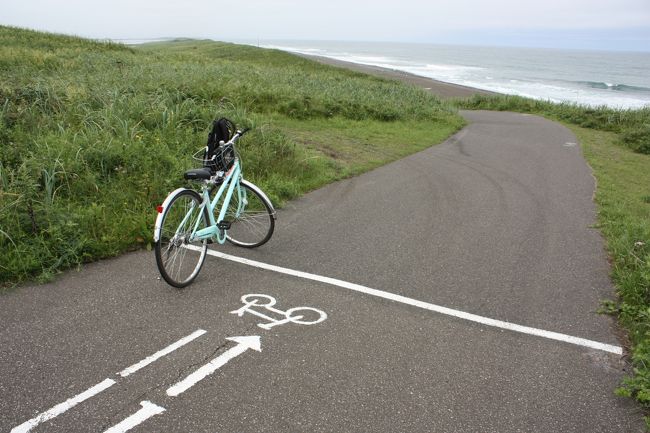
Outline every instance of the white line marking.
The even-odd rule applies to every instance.
[[[163,413],[166,409],[147,401],[142,401],[141,404],[142,408],[119,423],[105,431],[104,433],[123,433],[135,427],[153,416]]]
[[[450,316],[478,323],[485,325],[559,341],[620,355],[624,354],[621,347],[550,331],[548,331],[489,318],[409,298],[399,295],[328,277],[290,269],[231,255],[208,249],[208,254],[220,258],[247,265],[284,274],[337,286],[365,294],[382,298]],[[186,248],[197,248],[191,245]]]
[[[80,394],[65,401],[40,414],[34,418],[12,429],[10,433],[24,433],[29,431],[40,423],[47,421],[65,412],[80,403],[98,394],[116,383],[113,379],[106,379],[105,380]]]
[[[133,373],[134,373],[152,363],[158,359],[174,351],[197,338],[206,333],[207,331],[200,329],[181,339],[161,350],[118,373],[120,376],[125,377]]]
[[[168,395],[173,397],[178,395],[190,388],[203,379],[214,372],[232,359],[240,355],[250,349],[261,351],[260,336],[250,336],[248,337],[232,337],[226,339],[238,343],[237,346],[230,349],[189,375],[184,379],[171,387],[166,391]]]

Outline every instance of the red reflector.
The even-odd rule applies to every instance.
[[[160,206],[157,206],[157,211],[158,213],[162,213],[164,209],[162,205],[158,205]]]

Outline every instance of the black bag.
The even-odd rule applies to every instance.
[[[204,166],[210,169],[213,174],[218,171],[226,171],[231,167],[235,157],[235,153],[232,144],[219,145],[222,140],[226,144],[233,136],[235,132],[235,126],[231,121],[225,118],[221,118],[213,122],[212,130],[209,134],[204,159]]]

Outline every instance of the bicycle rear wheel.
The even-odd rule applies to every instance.
[[[209,223],[207,212],[200,207],[202,201],[199,194],[191,190],[183,190],[174,197],[163,211],[161,223],[160,237],[155,245],[155,257],[161,275],[167,283],[175,287],[180,288],[187,286],[196,278],[205,260],[207,248],[207,239],[190,242],[189,238],[198,219],[200,220],[197,230],[207,227]]]
[[[241,181],[235,189],[228,208],[225,219],[231,223],[230,228],[227,230],[226,237],[229,242],[235,245],[247,248],[252,248],[260,246],[267,242],[273,234],[275,222],[273,206],[258,188],[246,181]]]

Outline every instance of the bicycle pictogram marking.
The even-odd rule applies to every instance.
[[[312,325],[320,323],[327,319],[327,315],[324,311],[310,307],[294,307],[285,311],[272,307],[277,303],[276,299],[271,296],[263,294],[249,294],[242,296],[241,300],[244,305],[237,310],[231,311],[231,314],[235,314],[241,317],[246,313],[249,313],[266,320],[269,323],[259,323],[258,326],[268,331],[273,327],[283,325],[289,323],[294,323],[302,325]],[[259,311],[259,309],[264,309],[281,316],[281,319],[276,319]],[[309,320],[308,317],[316,317],[316,320]]]

